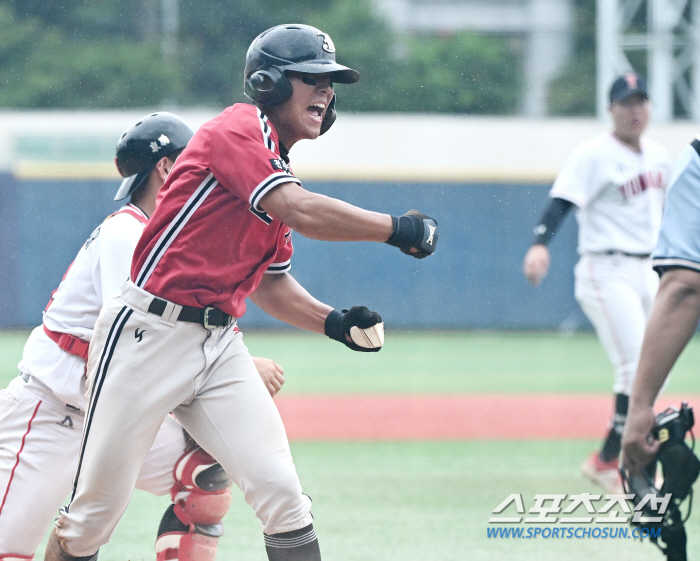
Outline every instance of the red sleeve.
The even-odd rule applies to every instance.
[[[253,209],[260,210],[258,203],[265,194],[278,185],[289,182],[302,183],[294,176],[290,167],[277,153],[276,138],[265,116],[252,106],[246,106],[244,110],[234,110],[216,126],[211,129],[209,168],[219,183],[237,196],[250,202]]]

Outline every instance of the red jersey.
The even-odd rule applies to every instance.
[[[176,162],[159,194],[156,208],[137,245],[132,263],[131,278],[135,284],[153,294],[178,304],[199,307],[214,306],[235,317],[242,317],[246,309],[245,299],[256,289],[264,273],[282,273],[288,271],[293,251],[290,228],[268,215],[259,205],[260,199],[273,188],[287,182],[300,183],[285,160],[280,155],[278,135],[265,115],[252,105],[236,104],[205,124],[198,130]]]

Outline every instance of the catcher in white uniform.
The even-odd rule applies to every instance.
[[[118,144],[116,162],[125,178],[115,198],[119,201],[131,194],[131,201],[103,222],[86,241],[45,310],[42,326],[35,328],[27,342],[19,368],[21,373],[0,395],[0,561],[32,559],[35,551],[72,487],[72,480],[78,464],[85,409],[86,356],[94,325],[104,302],[119,292],[128,277],[133,251],[155,204],[156,196],[176,158],[194,133],[178,116],[168,113],[157,113],[145,117],[124,133]],[[219,465],[190,439],[172,416],[167,416],[139,473],[137,487],[157,495],[172,494],[173,502],[161,520],[156,547],[158,561],[174,559],[213,560],[222,530],[221,520],[229,506],[231,481]],[[255,363],[270,394],[274,395],[284,382],[282,368],[271,360],[255,358]]]
[[[670,175],[670,158],[666,148],[642,136],[649,118],[650,109],[645,80],[630,72],[618,78],[611,87],[609,109],[613,122],[613,133],[604,133],[580,145],[567,159],[550,192],[551,201],[535,231],[536,239],[525,257],[523,267],[526,278],[536,286],[547,274],[550,261],[547,245],[566,213],[575,205],[579,231],[578,251],[581,257],[575,268],[575,297],[592,324],[614,368],[615,412],[602,448],[592,454],[582,466],[583,474],[610,492],[622,492],[618,470],[621,435],[627,413],[628,399],[639,357],[645,326],[658,285],[658,278],[652,269],[650,255],[656,243],[660,227],[665,191]]]

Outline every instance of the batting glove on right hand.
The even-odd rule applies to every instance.
[[[398,217],[392,216],[393,228],[393,233],[386,243],[399,248],[404,253],[413,257],[420,259],[433,254],[438,240],[439,234],[436,220],[416,210],[410,210],[405,215]],[[411,249],[417,250],[413,253]]]
[[[332,310],[325,320],[325,334],[329,337],[344,344],[352,350],[363,352],[378,352],[384,344],[384,325],[380,315],[376,312],[370,311],[366,306],[355,306],[341,311]],[[350,337],[352,342],[347,340],[346,335]]]

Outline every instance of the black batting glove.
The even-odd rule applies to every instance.
[[[325,320],[325,334],[329,337],[344,344],[352,350],[363,352],[378,352],[384,344],[384,325],[380,315],[376,312],[370,311],[366,306],[355,306],[341,311],[332,310]],[[350,337],[352,342],[347,340],[346,335]]]
[[[386,243],[399,248],[402,252],[413,257],[420,259],[433,254],[438,240],[439,234],[436,220],[416,210],[410,210],[405,215],[398,217],[392,216],[393,232],[391,236]],[[411,249],[417,250],[413,253]]]

